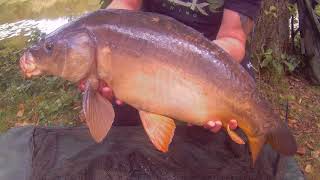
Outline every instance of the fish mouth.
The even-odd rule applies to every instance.
[[[22,72],[26,77],[31,78],[29,77],[40,75],[42,72],[37,66],[35,62],[34,58],[30,52],[25,52],[21,58],[20,59],[20,67],[22,71]]]

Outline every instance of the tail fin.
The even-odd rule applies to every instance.
[[[255,161],[256,161],[258,156],[266,141],[267,141],[267,143],[271,145],[273,149],[281,154],[290,156],[295,154],[297,150],[297,145],[294,137],[290,131],[286,124],[282,123],[278,128],[273,129],[269,132],[267,136],[252,137],[248,137],[249,141],[249,145],[251,153],[252,160],[252,164],[254,167]]]
[[[273,149],[280,153],[284,155],[293,155],[295,154],[297,150],[297,146],[296,141],[294,137],[286,124],[282,123],[278,128],[272,129],[269,133],[267,137],[268,144],[269,143],[272,147]]]

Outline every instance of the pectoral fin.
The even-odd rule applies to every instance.
[[[154,145],[159,151],[166,152],[168,151],[169,144],[171,143],[174,133],[176,125],[175,124],[174,120],[167,117],[147,112],[143,111],[139,111],[143,126],[149,137],[149,138]]]
[[[241,137],[235,132],[230,129],[229,125],[227,125],[227,132],[231,139],[238,144],[245,144],[245,143]]]
[[[115,115],[113,107],[111,103],[106,99],[101,96],[98,92],[94,91],[92,87],[91,86],[87,86],[83,99],[83,107],[85,118],[91,134],[94,139],[96,142],[100,142],[104,139],[112,125],[114,120]]]

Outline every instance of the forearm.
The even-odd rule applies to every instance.
[[[113,0],[106,9],[124,9],[133,10],[137,10],[141,9],[142,1],[143,0]]]
[[[224,12],[222,23],[216,39],[216,40],[213,41],[222,48],[232,56],[237,62],[241,62],[245,55],[245,53],[246,41],[248,36],[251,32],[253,28],[253,21],[249,18],[236,12],[226,9]]]
[[[245,54],[245,44],[244,44],[237,39],[236,39],[232,37],[220,37],[213,41],[215,43],[223,49],[232,56],[234,60],[240,63],[242,60]]]

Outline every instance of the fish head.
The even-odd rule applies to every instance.
[[[74,31],[64,32],[62,29],[58,32],[54,32],[45,37],[41,38],[38,43],[34,44],[26,50],[20,59],[20,66],[23,74],[27,77],[37,76],[42,74],[58,76],[68,80],[76,82],[86,77],[89,72],[94,61],[95,55],[95,49],[94,44],[89,34],[84,31]]]

